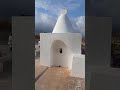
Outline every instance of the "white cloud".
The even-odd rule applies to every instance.
[[[48,3],[42,0],[36,0],[35,3],[35,8],[41,8],[45,10],[47,10],[49,7]]]
[[[47,32],[51,32],[52,29],[55,24],[56,18],[53,17],[47,14],[43,13],[40,13],[35,16],[35,20],[36,30],[38,31],[39,29],[39,32],[44,32],[42,31]]]
[[[35,17],[36,29],[39,29],[40,31],[51,32],[52,31],[57,20],[58,19],[50,15],[43,13],[39,12],[41,13],[38,13]],[[73,26],[73,27],[76,32],[80,32],[84,37],[85,35],[85,16],[81,16],[79,17],[70,19],[71,18],[69,18]]]
[[[57,20],[57,17],[53,15],[51,15],[47,13],[39,12],[39,8],[46,10],[50,11],[49,12],[58,16],[59,15],[58,11],[66,5],[67,5],[67,8],[70,9],[77,9],[75,8],[79,7],[80,4],[76,3],[73,3],[74,0],[65,0],[67,1],[63,4],[61,3],[57,3],[59,1],[55,0],[57,4],[51,5],[51,2],[50,1],[46,2],[46,0],[36,0],[35,3],[36,10],[35,11],[35,19],[36,27],[37,31],[39,28],[39,31],[43,31],[48,32],[48,31],[50,32],[52,31]],[[85,33],[85,18],[84,16],[80,16],[80,17],[70,19],[69,17],[70,21],[71,20],[73,27],[74,28],[76,32],[80,32],[84,37]]]
[[[81,17],[74,18],[70,21],[72,21],[73,28],[77,31],[75,32],[80,32],[84,37],[85,35],[85,16],[79,16]]]
[[[64,7],[60,4],[56,4],[54,5],[53,6],[51,2],[47,2],[46,0],[36,0],[35,3],[35,8],[37,9],[38,8],[49,11],[50,12],[53,14],[57,15],[57,14],[61,7]]]
[[[73,2],[74,0],[58,1],[58,0],[47,1],[49,0],[45,1],[47,0],[35,0],[35,8],[40,8],[48,11],[54,14],[58,15],[58,11],[59,11],[63,8],[65,7],[69,10],[73,10],[78,8],[80,5],[80,3]],[[54,4],[53,5],[53,3],[54,3]]]
[[[70,3],[74,0],[67,0],[67,3]]]

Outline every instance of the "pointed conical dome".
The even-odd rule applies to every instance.
[[[74,32],[74,30],[70,21],[68,17],[67,16],[67,10],[65,8],[63,11],[62,9],[61,15],[60,15],[54,28],[52,33],[70,33]]]

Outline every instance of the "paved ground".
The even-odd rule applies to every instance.
[[[67,79],[66,77],[67,84],[66,82],[67,89],[65,90],[85,90],[85,79],[81,78],[73,77],[68,77]]]
[[[74,77],[70,77],[70,72],[67,70],[69,69],[57,67],[51,67],[53,68],[48,68],[42,76],[36,81],[35,86],[35,90],[85,90],[84,85],[85,85],[84,83],[84,79],[82,79]]]
[[[43,66],[36,62],[35,65],[35,82],[38,78],[39,77],[40,77],[43,72],[44,74],[44,71],[48,68],[45,66]]]
[[[47,68],[46,66],[42,66],[39,64],[40,58],[40,51],[38,51],[36,52],[35,63],[35,82],[36,80],[35,85],[35,90],[85,90],[85,80],[81,78],[71,77],[70,76],[70,72],[67,68],[57,67]]]

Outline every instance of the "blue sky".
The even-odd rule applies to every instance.
[[[60,10],[64,8],[67,8],[68,12],[68,14],[67,14],[69,18],[70,19],[74,29],[78,32],[81,32],[84,36],[85,29],[84,31],[85,25],[85,0],[35,0],[35,20],[36,32],[52,32],[53,29],[58,17],[60,13]]]

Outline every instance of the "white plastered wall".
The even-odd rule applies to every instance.
[[[81,37],[80,33],[40,33],[40,43],[41,41],[40,46],[40,52],[41,50],[40,57],[40,64],[43,65],[50,67],[53,66],[54,63],[52,59],[53,59],[53,54],[51,49],[54,42],[54,41],[59,40],[64,43],[66,47],[67,48],[64,48],[69,50],[69,53],[67,54],[70,60],[69,62],[65,61],[64,63],[68,64],[69,65],[68,68],[70,69],[72,68],[72,64],[73,54],[81,54]]]
[[[72,70],[71,75],[71,76],[83,78],[85,78],[85,55],[76,54],[74,55],[73,56],[72,68],[71,72]]]
[[[72,52],[71,51],[63,41],[59,40],[54,40],[56,41],[53,41],[51,49],[51,53],[50,53],[52,64],[53,66],[57,66],[68,67],[70,70],[70,68],[72,61]],[[60,47],[62,49],[62,53],[60,53]]]
[[[40,42],[41,40],[40,47],[40,52],[41,50],[40,59],[40,64],[43,65],[50,67],[53,66],[59,66],[59,65],[63,67],[68,67],[71,72],[71,76],[83,78],[85,78],[85,55],[81,55],[81,37],[80,33],[55,33],[57,34],[53,33],[41,33],[40,36]],[[63,54],[60,54],[59,52],[59,48],[62,48],[63,50]]]

